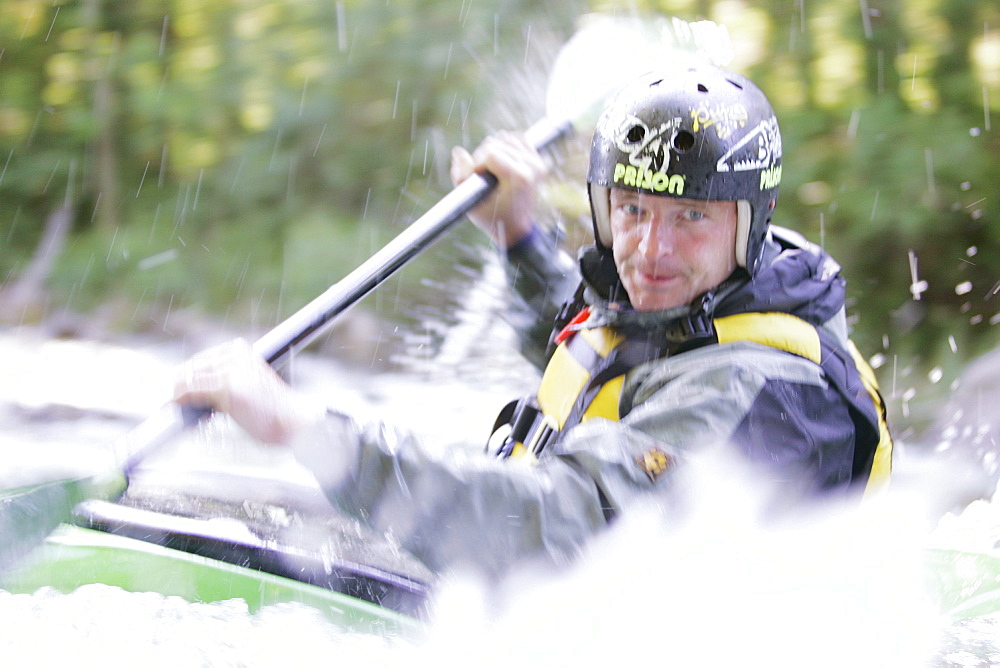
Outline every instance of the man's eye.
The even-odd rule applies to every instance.
[[[635,216],[639,214],[641,210],[637,205],[633,204],[622,204],[622,210],[627,214],[631,216]]]
[[[705,214],[703,211],[695,210],[688,210],[686,214],[687,219],[693,221],[699,221],[705,218]]]

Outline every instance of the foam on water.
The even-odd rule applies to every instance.
[[[652,660],[665,665],[732,666],[921,666],[933,655],[945,623],[925,592],[921,553],[921,530],[912,515],[890,500],[867,506],[862,512],[835,507],[761,524],[771,500],[753,493],[741,477],[718,476],[719,466],[712,465],[713,474],[700,479],[697,508],[680,523],[667,523],[663,509],[649,506],[625,517],[614,529],[594,543],[581,563],[560,576],[525,575],[514,579],[499,612],[492,610],[476,582],[455,580],[441,589],[430,644],[454,666],[463,653],[478,647],[480,665],[639,665]]]
[[[0,594],[0,650],[6,666],[72,665],[77,666],[297,666],[328,665],[334,661],[343,665],[380,665],[377,658],[390,656],[389,651],[405,640],[342,632],[316,610],[300,604],[287,603],[266,607],[251,616],[244,601],[234,600],[217,603],[195,603],[154,593],[133,593],[114,587],[93,583],[66,595],[47,588],[32,594]]]

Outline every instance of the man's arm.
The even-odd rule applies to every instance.
[[[563,305],[572,299],[581,281],[580,273],[576,264],[568,254],[558,248],[556,238],[537,227],[513,247],[501,252],[506,277],[512,298],[506,317],[517,333],[523,355],[539,369],[544,368],[547,358],[549,341],[554,321]]]
[[[558,249],[554,236],[542,230],[533,220],[538,193],[538,185],[545,177],[548,170],[544,160],[522,135],[511,133],[498,133],[489,137],[471,153],[460,147],[453,149],[451,173],[453,182],[457,185],[474,173],[491,172],[498,180],[498,186],[491,195],[469,213],[470,219],[489,236],[501,254],[508,283],[512,290],[513,299],[506,317],[517,331],[524,355],[537,366],[544,367],[546,349],[553,322],[561,306],[572,297],[579,283],[579,272],[573,259]]]
[[[457,446],[443,455],[430,453],[416,435],[379,421],[362,426],[345,416],[331,412],[324,424],[301,434],[291,443],[298,459],[313,472],[333,506],[371,527],[387,534],[437,573],[452,569],[467,570],[491,577],[500,577],[516,566],[569,563],[589,537],[606,525],[600,497],[591,477],[568,460],[552,457],[537,462],[491,458],[467,446]]]

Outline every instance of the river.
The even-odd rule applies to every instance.
[[[421,642],[343,634],[305,606],[281,605],[251,615],[240,600],[207,605],[91,584],[72,593],[0,594],[0,649],[7,665],[163,665],[250,666],[343,664],[350,665],[636,665],[654,660],[663,665],[788,666],[1000,666],[1000,615],[956,622],[941,618],[926,592],[921,556],[927,545],[990,552],[1000,536],[1000,511],[988,500],[975,501],[964,512],[944,513],[962,493],[933,494],[950,475],[921,455],[929,450],[903,448],[896,491],[863,513],[833,507],[763,523],[770,497],[743,471],[710,452],[691,469],[698,508],[681,520],[668,521],[658,507],[635,513],[595,541],[579,563],[558,576],[522,571],[498,591],[457,575],[442,582],[436,596],[427,638]],[[36,328],[13,327],[0,331],[0,358],[6,381],[0,385],[0,444],[5,487],[47,474],[92,472],[110,461],[109,444],[168,398],[174,366],[206,341],[131,339],[109,341],[52,339]],[[514,354],[511,332],[484,314],[485,293],[466,297],[477,308],[457,309],[448,338],[434,322],[398,339],[401,359],[386,368],[303,354],[291,369],[294,383],[365,419],[388,415],[439,444],[482,431],[505,399],[530,387],[536,377]],[[222,418],[181,440],[149,464],[151,471],[223,470],[314,486],[311,476],[284,454],[256,446]],[[952,434],[952,447],[961,451],[963,427],[954,419],[940,430]]]

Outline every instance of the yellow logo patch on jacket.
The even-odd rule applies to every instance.
[[[668,454],[658,448],[653,448],[635,460],[640,467],[649,477],[654,483],[665,473],[674,467],[674,459]]]

